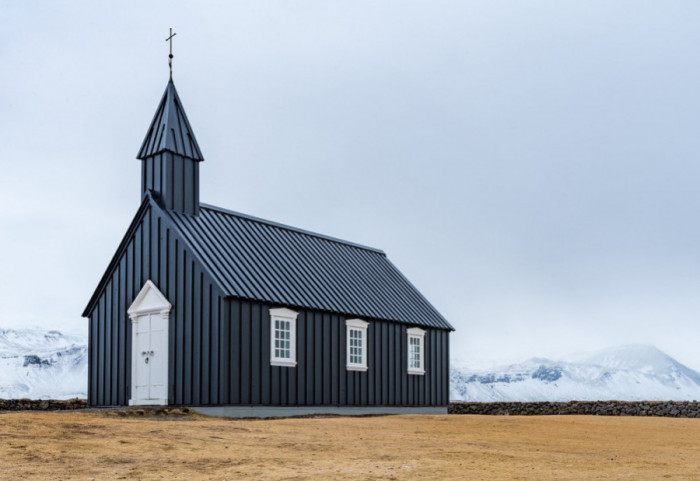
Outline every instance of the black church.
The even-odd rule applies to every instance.
[[[445,412],[448,403],[449,334],[453,327],[390,262],[383,251],[199,202],[199,167],[204,159],[171,78],[137,156],[141,161],[140,206],[83,313],[89,320],[89,364],[88,401],[90,406],[183,405],[200,407],[201,411],[224,414],[297,413],[338,413]]]

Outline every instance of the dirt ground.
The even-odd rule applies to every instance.
[[[623,479],[635,480],[652,479],[700,480],[700,419],[574,416],[527,417],[509,416],[409,416],[305,418],[269,420],[232,420],[199,416],[119,417],[113,413],[67,412],[46,413],[20,412],[0,414],[0,480],[197,480],[278,479],[295,480],[318,479],[435,479],[506,479],[510,480]]]

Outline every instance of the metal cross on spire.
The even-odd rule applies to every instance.
[[[169,37],[164,40],[170,42],[170,46],[169,61],[170,77],[171,82],[172,80],[172,61],[173,57],[172,48],[172,40],[176,33],[173,33],[173,29],[171,27],[170,29],[170,33]]]

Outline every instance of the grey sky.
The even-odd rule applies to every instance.
[[[651,343],[700,370],[700,281],[699,218],[700,152],[700,4],[696,1],[295,1],[257,2],[3,2],[0,8],[0,253],[0,326],[37,325],[86,332],[80,314],[139,204],[140,164],[134,159],[167,81],[167,28],[175,27],[174,79],[206,161],[201,166],[202,201],[384,249],[392,260],[457,328],[451,347],[453,357],[507,361],[531,355],[555,356],[617,344]]]

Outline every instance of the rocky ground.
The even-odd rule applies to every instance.
[[[587,415],[634,416],[679,417],[700,418],[700,403],[684,401],[648,401],[638,402],[616,401],[572,401],[568,402],[494,402],[490,403],[474,402],[451,402],[447,410],[451,414],[510,415]],[[20,411],[24,410],[41,411],[88,409],[86,399],[77,399],[61,400],[0,399],[0,411]],[[101,410],[113,410],[123,415],[166,415],[172,412],[189,412],[189,408],[157,407],[135,408],[105,408]]]
[[[0,399],[0,411],[12,411],[33,410],[46,411],[87,409],[87,400],[75,398],[67,400],[43,400],[21,399]]]
[[[700,403],[684,401],[649,401],[637,402],[615,401],[572,401],[568,402],[505,402],[484,403],[472,402],[452,402],[447,410],[451,414],[509,415],[592,415],[615,416],[646,416],[700,418]]]

